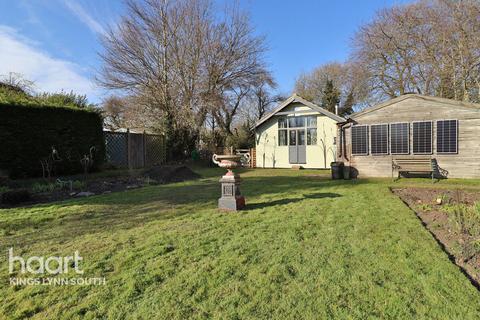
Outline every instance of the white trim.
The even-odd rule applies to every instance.
[[[288,98],[277,106],[272,112],[265,116],[261,119],[257,121],[254,127],[256,128],[265,122],[286,107],[292,103],[300,103],[310,108],[313,112],[317,112],[326,116],[338,122],[343,122],[347,120],[344,118],[334,114],[315,104],[304,99],[296,94],[294,94]],[[293,114],[296,112],[294,111],[291,113]]]
[[[370,141],[370,154],[373,156],[381,156],[388,155],[390,150],[389,147],[390,147],[389,143],[390,139],[390,132],[389,130],[390,128],[388,123],[378,123],[374,124],[370,124],[370,137],[369,135]],[[373,153],[372,148],[373,144],[372,143],[372,132],[371,127],[374,126],[384,126],[386,125],[387,127],[387,152],[385,153]]]
[[[409,122],[392,122],[394,123],[389,123],[389,150],[391,155],[410,155],[410,135],[411,131],[410,124]],[[406,124],[407,126],[407,153],[393,153],[391,147],[391,125],[394,124]]]
[[[435,120],[435,130],[436,154],[443,155],[457,155],[459,147],[458,148],[459,140],[459,120],[457,119],[443,119],[441,120]],[[454,152],[438,152],[438,122],[441,121],[455,121],[456,123],[456,151]]]
[[[423,120],[421,121],[413,121],[411,122],[412,132],[412,155],[433,155],[433,147],[434,139],[433,141],[434,121],[432,120]],[[426,122],[430,122],[431,124],[431,152],[427,153],[419,153],[414,152],[414,147],[413,149],[414,143],[414,132],[413,127],[414,123],[424,123]]]

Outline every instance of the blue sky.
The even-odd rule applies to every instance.
[[[0,75],[15,72],[23,74],[28,78],[34,80],[38,91],[50,91],[69,90],[88,95],[90,101],[97,103],[109,93],[95,86],[93,78],[100,64],[97,53],[102,50],[98,38],[108,25],[115,23],[125,10],[121,0],[0,0]],[[283,93],[291,93],[296,78],[301,71],[308,71],[322,63],[346,60],[350,51],[350,40],[360,25],[371,20],[377,10],[397,4],[410,2],[406,0],[387,0],[311,1],[240,0],[241,6],[250,12],[257,33],[265,35],[269,48],[266,59],[279,85],[278,90]],[[229,0],[216,0],[219,7]]]

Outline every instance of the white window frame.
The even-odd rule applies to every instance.
[[[413,143],[413,134],[411,132],[411,126],[409,122],[392,122],[394,123],[389,123],[389,150],[391,155],[409,155],[410,153],[410,139],[411,133],[412,135],[412,145]],[[406,153],[396,153],[392,152],[391,143],[391,125],[395,125],[396,124],[406,124],[407,126],[407,149],[408,149]]]
[[[278,141],[277,146],[280,147],[288,147],[289,140],[288,131],[289,130],[288,125],[288,118],[286,117],[279,117],[277,120],[277,135],[278,135],[277,139]],[[287,132],[286,143],[285,145],[281,145],[280,142],[280,131],[285,131]],[[281,119],[285,119],[286,121],[286,127],[282,128],[281,128],[279,124]]]
[[[351,154],[355,156],[365,156],[369,155],[370,148],[369,133],[369,125],[365,125],[367,124],[363,125],[352,125],[351,130],[350,136],[351,140]],[[367,138],[366,140],[367,144],[367,148],[366,153],[353,153],[353,128],[356,127],[365,127],[367,128],[366,132]]]
[[[412,139],[411,144],[412,142],[412,149],[411,147],[412,153],[412,155],[431,155],[433,154],[434,144],[434,135],[433,137],[434,129],[434,121],[432,120],[424,120],[422,121],[412,121],[411,124],[411,133]],[[431,151],[426,153],[424,153],[414,152],[414,147],[413,149],[414,143],[414,135],[413,124],[416,123],[424,123],[426,122],[430,122],[431,124]]]
[[[380,123],[376,124],[370,124],[369,127],[369,138],[370,146],[369,144],[370,154],[373,156],[381,156],[388,155],[390,150],[390,142],[389,144],[390,138],[390,127],[388,123]],[[372,140],[372,132],[371,127],[374,126],[384,126],[386,125],[387,127],[387,152],[385,153],[373,153],[372,148],[373,145]]]
[[[458,148],[459,140],[459,120],[457,119],[441,119],[439,120],[435,120],[435,138],[436,154],[445,155],[453,155],[458,154],[458,152],[459,146]],[[455,121],[456,123],[456,151],[454,152],[438,152],[438,147],[437,143],[438,137],[438,122],[440,121]]]

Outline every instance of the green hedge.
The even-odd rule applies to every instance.
[[[92,170],[98,169],[105,159],[105,148],[101,115],[94,110],[65,107],[33,105],[29,104],[21,105],[0,103],[0,170],[8,172],[11,178],[35,177],[42,175],[41,159],[50,156],[52,147],[57,150],[61,161],[55,163],[55,174],[60,175],[78,173],[83,171],[80,159],[89,152],[90,147],[95,146],[94,164]]]

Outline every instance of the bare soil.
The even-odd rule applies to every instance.
[[[480,200],[480,192],[461,190],[428,189],[422,188],[392,188],[392,192],[400,197],[416,214],[449,256],[452,261],[467,275],[475,286],[480,289],[480,249],[472,250],[472,245],[479,241],[478,235],[472,235],[466,230],[459,228],[455,215],[445,209],[456,205],[475,206]]]

